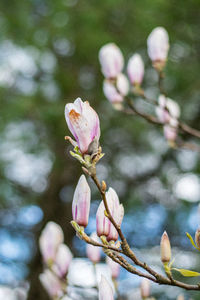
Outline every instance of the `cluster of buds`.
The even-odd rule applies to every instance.
[[[72,224],[75,229],[80,237],[82,239],[84,232],[84,228],[88,225],[90,206],[91,197],[91,193],[90,188],[84,175],[81,175],[75,190],[73,198],[72,207],[72,213],[73,219]],[[105,238],[109,242],[113,243],[118,240],[118,233],[116,229],[108,217],[108,212],[106,212],[103,200],[102,200],[97,210],[96,217],[96,229],[98,237],[101,237],[105,242]],[[119,199],[117,194],[113,188],[109,188],[109,189],[106,193],[106,199],[108,206],[109,212],[118,226],[120,226],[122,222],[124,214],[124,209],[122,204],[120,204]],[[94,258],[90,260],[95,260]]]
[[[72,260],[73,256],[70,250],[64,243],[64,236],[61,227],[57,224],[51,221],[47,223],[47,224],[43,230],[39,239],[39,244],[44,264],[44,271],[39,277],[42,284],[48,293],[50,297],[54,298],[63,296],[65,292],[66,286],[67,285],[62,282],[66,281],[66,277],[68,272],[69,266]]]
[[[130,58],[127,65],[127,77],[123,74],[124,60],[121,50],[114,43],[110,43],[103,46],[102,47],[99,52],[99,59],[101,66],[102,72],[105,77],[103,84],[103,90],[106,97],[113,105],[117,109],[121,109],[123,108],[122,104],[129,91],[133,91],[134,95],[145,96],[144,92],[141,87],[144,75],[144,64],[141,56],[137,53],[133,54]],[[158,105],[156,108],[156,114],[160,122],[163,122],[163,127],[164,135],[170,146],[175,146],[175,142],[177,138],[178,127],[179,123],[178,120],[180,116],[180,108],[176,102],[160,94],[158,101]],[[147,41],[147,51],[153,66],[161,76],[164,67],[166,63],[169,49],[169,39],[167,31],[162,27],[157,27],[149,34]]]
[[[139,92],[143,80],[144,74],[144,64],[141,56],[137,53],[133,54],[130,58],[127,65],[127,70],[128,78],[122,73],[124,66],[124,60],[123,55],[119,47],[113,43],[109,43],[101,47],[99,54],[99,60],[101,65],[101,69],[104,76],[103,90],[106,97],[114,106],[114,107],[119,109],[122,107],[122,103],[125,97],[129,92],[129,87],[132,86],[135,88],[135,91]],[[153,66],[159,71],[162,71],[165,65],[167,59],[169,47],[169,40],[167,32],[163,27],[157,27],[152,31],[147,40],[148,55],[152,61]]]
[[[115,108],[120,109],[121,105],[121,103],[126,95],[128,94],[129,90],[129,83],[127,78],[122,72],[124,65],[124,59],[121,51],[118,46],[112,43],[110,43],[105,45],[100,49],[99,54],[99,59],[101,66],[102,72],[105,78],[103,85],[103,89],[104,93],[107,98],[115,107]]]
[[[163,126],[164,131],[164,135],[167,140],[170,144],[174,143],[177,137],[178,125],[179,124],[178,120],[180,116],[180,108],[178,104],[173,100],[164,96],[165,95],[160,95],[158,99],[158,105],[156,108],[156,114],[160,122],[163,123],[164,127]]]

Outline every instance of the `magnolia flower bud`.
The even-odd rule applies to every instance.
[[[148,279],[144,278],[145,279],[142,279],[140,288],[141,290],[141,295],[142,299],[145,299],[149,297],[150,295],[150,281]]]
[[[120,226],[122,222],[124,214],[124,209],[122,204],[120,204],[118,196],[114,189],[110,188],[109,189],[107,193],[106,191],[106,197],[108,205],[108,207],[112,216],[116,223]],[[111,240],[116,241],[118,238],[118,233],[113,224],[110,223],[109,231],[109,235],[107,236],[107,240],[109,241]]]
[[[148,37],[147,42],[148,54],[153,63],[157,63],[160,64],[160,67],[163,68],[165,64],[168,55],[169,45],[169,39],[167,31],[162,27],[156,27],[150,34]]]
[[[199,227],[196,231],[195,236],[195,241],[198,248],[200,249],[200,230]]]
[[[112,289],[110,285],[104,276],[102,274],[101,279],[99,286],[99,300],[114,300],[114,294]]]
[[[180,116],[180,108],[178,104],[176,102],[169,98],[167,98],[163,95],[160,95],[158,101],[159,106],[157,107],[156,108],[156,113],[159,120],[163,123],[168,123],[172,120],[170,119],[178,119]]]
[[[87,244],[86,248],[86,252],[89,259],[94,263],[98,263],[100,261],[101,255],[101,251],[100,247],[94,246],[90,244]],[[97,232],[93,232],[90,237],[90,238],[96,242],[100,242],[100,241],[96,233]]]
[[[175,142],[175,141],[177,137],[177,130],[176,128],[169,125],[165,125],[163,128],[164,135],[167,141],[171,142]]]
[[[121,73],[117,76],[116,83],[113,82],[109,80],[104,80],[103,86],[103,90],[106,97],[112,104],[119,103],[123,101],[125,95],[126,96],[128,94],[129,90],[129,83],[127,77],[123,74]]]
[[[48,222],[43,230],[39,239],[39,244],[40,250],[42,254],[43,258],[46,263],[52,263],[55,259],[56,253],[59,246],[63,241],[64,239],[63,231],[59,225],[51,221],[52,222]]]
[[[56,254],[55,262],[52,268],[53,268],[53,270],[60,278],[65,277],[65,274],[66,276],[70,264],[72,260],[73,256],[69,248],[64,244],[60,244],[58,248],[58,250]]]
[[[127,71],[130,81],[133,85],[140,85],[142,82],[144,74],[144,64],[142,59],[140,55],[138,54],[134,54],[129,60],[128,62]]]
[[[73,220],[80,226],[86,227],[88,223],[89,213],[90,209],[91,193],[90,188],[84,175],[81,175],[81,176],[76,187],[73,198],[72,207],[72,212]]]
[[[42,284],[46,290],[50,297],[61,297],[63,294],[61,283],[57,277],[48,269],[46,269],[43,273],[39,275],[39,278]]]
[[[101,48],[99,52],[99,59],[101,66],[103,75],[107,78],[116,78],[118,74],[122,71],[124,65],[124,61],[123,56],[120,49],[113,43],[108,43]]]
[[[114,261],[109,257],[107,255],[106,260],[106,262],[108,265],[111,271],[112,278],[117,279],[119,275],[120,271],[120,265]]]
[[[161,259],[163,263],[168,263],[171,259],[171,247],[169,239],[166,231],[165,231],[162,236],[161,239],[160,245],[161,253]]]
[[[65,109],[65,116],[68,127],[70,131],[76,140],[78,146],[81,153],[87,153],[89,145],[90,145],[92,141],[96,138],[98,142],[100,135],[100,127],[98,115],[90,105],[88,101],[82,102],[81,98],[77,98],[74,102],[75,103],[70,103],[66,104]]]
[[[105,207],[103,202],[102,200],[97,210],[96,217],[96,224],[97,234],[99,237],[105,235],[103,236],[107,236],[109,233],[110,223],[109,219],[105,216]]]

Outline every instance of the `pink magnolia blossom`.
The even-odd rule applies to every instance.
[[[103,90],[106,97],[111,103],[119,103],[123,101],[125,95],[126,96],[128,94],[129,90],[129,83],[127,78],[124,74],[120,73],[117,77],[116,82],[115,84],[113,81],[112,81],[105,79],[103,85]]]
[[[114,300],[114,294],[112,288],[104,276],[102,274],[101,279],[99,286],[99,300]]]
[[[165,62],[167,58],[168,54],[169,46],[169,39],[167,31],[162,27],[156,27],[150,34],[148,37],[147,42],[148,54],[150,58],[153,62]]]
[[[102,200],[98,208],[96,216],[96,224],[98,237],[103,235],[106,236],[108,241],[112,240],[115,241],[118,239],[118,233],[113,225],[110,221],[105,215],[105,209],[103,201]],[[117,194],[114,189],[110,188],[109,189],[107,193],[106,191],[106,197],[109,210],[116,223],[119,225],[121,225],[124,214],[124,210],[123,205],[119,203],[119,200]]]
[[[63,294],[61,283],[59,280],[56,276],[56,275],[52,273],[49,269],[46,269],[43,273],[39,275],[39,278],[42,284],[46,290],[50,297],[61,297]]]
[[[105,207],[103,202],[102,200],[97,210],[96,217],[96,224],[97,234],[99,237],[103,235],[106,236],[108,236],[110,227],[110,223],[109,219],[105,216]]]
[[[164,96],[165,95],[160,95],[158,101],[159,106],[156,107],[156,113],[157,115],[159,120],[163,123],[168,123],[172,122],[173,123],[172,119],[173,119],[177,120],[180,116],[180,108],[178,104],[173,100]]]
[[[101,255],[101,251],[100,247],[94,246],[90,244],[87,244],[86,248],[86,252],[89,259],[94,263],[98,263],[100,261]],[[100,240],[96,233],[97,232],[93,232],[90,236],[90,238],[96,242],[100,242]]]
[[[66,275],[70,264],[72,260],[73,256],[69,248],[64,244],[60,244],[57,251],[56,255],[55,262],[52,268],[53,268],[54,272],[61,278],[65,276]]]
[[[109,267],[111,271],[112,278],[118,279],[117,278],[119,277],[120,269],[120,265],[114,261],[109,257],[107,255],[106,260],[106,262]]]
[[[72,207],[72,212],[73,220],[80,226],[86,227],[88,223],[89,213],[90,209],[91,193],[90,188],[84,175],[81,175],[81,176],[76,187],[73,198]]]
[[[46,263],[52,263],[55,259],[58,247],[63,242],[64,238],[63,232],[60,226],[57,224],[51,221],[50,223],[49,221],[43,230],[39,239],[39,244],[40,250],[42,254],[43,258]]]
[[[135,54],[129,59],[127,67],[127,71],[130,81],[133,85],[140,85],[142,82],[144,75],[144,64],[142,59],[140,55],[139,54]]]
[[[174,142],[176,140],[177,136],[177,128],[173,127],[169,125],[164,125],[163,129],[164,135],[166,139],[166,140]]]
[[[88,148],[91,143],[95,138],[99,141],[100,133],[100,128],[99,119],[97,114],[93,108],[90,105],[88,101],[82,102],[81,98],[77,98],[74,102],[75,103],[70,103],[66,104],[65,109],[65,116],[68,127],[70,131],[74,137],[81,152],[82,154],[87,153],[88,149]]]
[[[108,43],[101,48],[99,52],[99,59],[101,66],[103,75],[107,78],[116,78],[118,74],[122,71],[124,64],[124,59],[120,49],[113,43]]]
[[[122,204],[120,204],[119,199],[117,194],[113,188],[109,188],[108,192],[106,192],[106,197],[109,209],[112,216],[115,221],[118,225],[121,225],[123,219],[124,213],[124,208]],[[108,242],[109,241],[112,240],[116,241],[118,238],[118,233],[113,224],[110,223],[109,233],[107,237]]]

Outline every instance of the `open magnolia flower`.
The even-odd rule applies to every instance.
[[[82,102],[81,98],[77,98],[74,103],[70,103],[66,104],[65,111],[65,116],[68,127],[70,131],[74,137],[76,141],[71,140],[74,146],[78,146],[79,149],[82,154],[88,153],[88,149],[90,145],[94,140],[95,138],[98,143],[100,136],[100,125],[98,116],[94,109],[90,105],[88,101]]]

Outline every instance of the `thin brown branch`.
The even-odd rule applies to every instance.
[[[102,248],[111,250],[119,253],[123,253],[122,250],[121,250],[116,247],[100,243],[99,243],[95,241],[89,237],[84,233],[85,234],[82,234],[81,238],[87,243],[97,247],[102,247]]]
[[[133,274],[138,275],[138,276],[146,278],[154,282],[157,282],[155,278],[151,276],[146,273],[144,273],[140,271],[127,262],[123,257],[117,254],[115,255],[111,252],[106,252],[107,255],[114,261],[119,264],[129,272]]]
[[[195,137],[200,138],[200,131],[191,127],[184,123],[180,122],[179,123],[179,127],[182,131],[187,133]]]
[[[200,131],[191,127],[180,120],[178,120],[179,122],[178,126],[181,131],[191,135],[197,138],[200,138]],[[160,122],[157,120],[158,122],[153,122],[156,121],[153,116],[149,116],[145,114],[140,112],[134,107],[129,103],[130,99],[126,99],[128,100],[128,104],[131,109],[133,109],[133,112],[139,115],[148,121],[148,122],[153,123],[158,125],[162,125],[157,123]],[[145,101],[155,106],[159,105],[158,104],[156,100],[150,98],[145,94],[144,90],[140,88],[136,90],[135,94],[142,97],[144,101]],[[168,112],[169,114],[169,111]]]
[[[152,124],[154,124],[158,126],[163,126],[164,124],[158,120],[155,116],[144,113],[139,111],[134,105],[132,101],[129,97],[126,97],[127,103],[129,107],[129,110],[125,109],[122,111],[128,114],[132,114],[140,116],[148,122]],[[200,138],[200,133],[198,130],[194,129],[183,123],[179,121],[179,128],[183,131],[188,133],[193,136],[198,137]],[[194,151],[200,152],[200,148],[198,145],[191,143],[186,143],[179,141],[176,145],[177,148],[183,148]]]
[[[187,290],[199,290],[200,292],[200,285],[192,285],[181,282],[164,276],[158,273],[149,266],[146,263],[139,260],[131,249],[124,235],[121,230],[120,226],[116,223],[111,214],[108,206],[105,191],[102,187],[97,178],[96,174],[91,174],[91,177],[96,185],[98,189],[101,194],[102,200],[103,200],[107,216],[116,229],[119,235],[122,242],[121,244],[122,252],[125,255],[131,259],[135,264],[136,265],[142,268],[148,272],[151,276],[147,274],[141,272],[128,263],[124,258],[117,253],[113,253],[113,257],[110,256],[112,256],[110,251],[108,252],[105,249],[105,252],[107,252],[111,258],[117,262],[124,268],[128,271],[142,277],[145,277],[159,284],[175,286],[183,288]],[[116,252],[116,249],[111,249]]]

